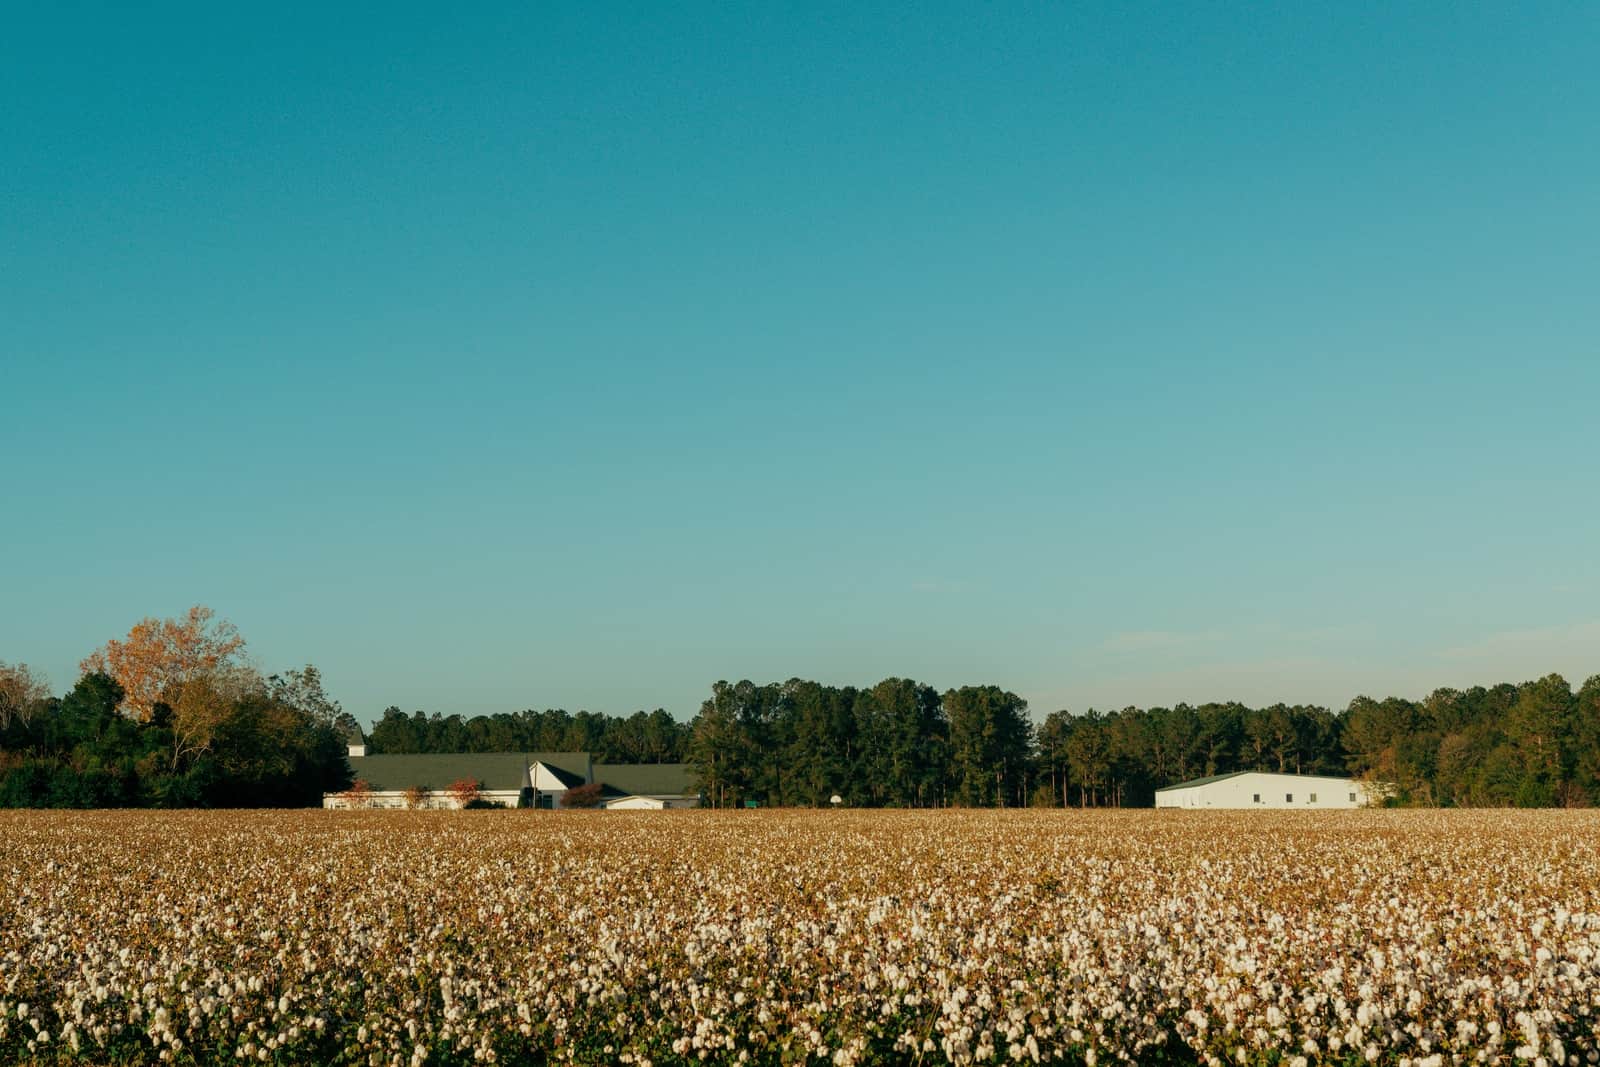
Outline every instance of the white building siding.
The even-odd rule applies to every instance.
[[[1157,791],[1155,801],[1158,808],[1266,809],[1289,810],[1312,809],[1348,809],[1366,806],[1372,802],[1369,790],[1363,783],[1346,778],[1253,772],[1247,772],[1189,785],[1184,784]]]
[[[406,791],[369,791],[361,794],[339,793],[324,794],[322,806],[326,809],[406,809],[409,805]],[[417,809],[440,810],[454,810],[462,807],[458,798],[446,791],[434,790],[422,793],[417,805]],[[477,799],[509,808],[517,808],[520,790],[485,790],[479,792]]]
[[[564,793],[569,787],[566,781],[556,775],[551,768],[542,762],[535,761],[530,767],[530,776],[533,788],[545,794]]]
[[[634,795],[615,798],[604,803],[605,810],[655,810],[699,807],[699,796],[675,795]]]

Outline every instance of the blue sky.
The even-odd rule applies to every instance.
[[[81,655],[139,619],[206,603],[237,624],[267,671],[316,661],[337,698],[364,719],[388,705],[468,713],[546,706],[691,714],[715,678],[999,682],[1044,711],[1215,699],[1343,704],[1359,692],[1419,695],[1438,685],[1600,672],[1600,299],[1599,9],[1588,5],[1074,5],[514,5],[470,11],[391,5],[17,9],[0,41],[0,445],[9,507],[0,531],[0,660],[30,662],[64,690]]]

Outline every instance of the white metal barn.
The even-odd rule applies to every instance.
[[[668,795],[628,795],[602,801],[605,810],[658,810],[699,807],[698,796]]]
[[[1215,809],[1348,809],[1367,806],[1375,799],[1370,789],[1361,782],[1346,778],[1259,772],[1236,772],[1179,783],[1155,792],[1156,808]]]

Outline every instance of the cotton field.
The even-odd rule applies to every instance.
[[[282,813],[12,813],[0,815],[0,1062],[336,1063],[396,1067],[429,1063],[1021,1063],[1394,1064],[1416,1067],[1461,1063],[1594,1064],[1600,1059],[1600,819],[1588,813],[797,812],[311,812]]]

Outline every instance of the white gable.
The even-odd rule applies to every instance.
[[[535,761],[530,768],[530,778],[533,788],[542,793],[552,793],[563,792],[569,787],[562,779],[558,777],[550,767],[543,762]]]

